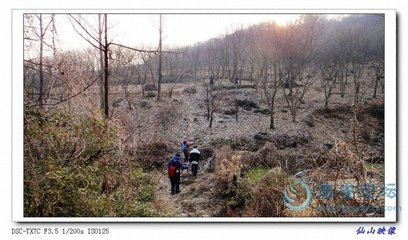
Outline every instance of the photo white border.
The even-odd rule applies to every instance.
[[[12,9],[12,110],[12,217],[12,221],[17,222],[134,222],[221,222],[336,222],[385,222],[389,223],[396,222],[398,213],[394,211],[384,211],[385,217],[366,217],[347,218],[337,217],[330,218],[310,217],[303,218],[291,217],[258,217],[254,218],[240,217],[211,217],[207,218],[187,217],[136,217],[132,218],[98,217],[93,218],[83,217],[24,217],[23,210],[24,203],[23,198],[23,111],[23,28],[23,13],[30,13],[109,13],[113,14],[164,13],[218,14],[222,13],[231,14],[313,14],[363,14],[376,13],[385,15],[385,116],[385,149],[385,183],[397,183],[397,136],[396,127],[397,105],[396,101],[397,97],[396,52],[396,11],[392,9],[378,10],[353,10],[347,9],[309,10],[297,10],[241,9],[167,9],[140,9],[136,10],[122,9],[89,9],[85,10],[75,9]],[[397,206],[397,198],[385,198],[385,206]]]

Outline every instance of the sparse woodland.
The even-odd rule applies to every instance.
[[[323,15],[306,15],[284,27],[270,22],[234,29],[214,38],[188,46],[170,48],[163,44],[166,40],[163,34],[178,34],[166,31],[165,18],[158,14],[157,44],[153,46],[128,46],[114,40],[110,33],[110,14],[95,14],[96,26],[80,15],[25,14],[24,22],[24,216],[29,217],[143,217],[147,216],[244,217],[371,217],[384,215],[384,156],[384,15],[352,15],[339,19],[328,19]],[[198,177],[193,178],[189,172],[183,172],[181,178],[181,194],[171,197],[165,164],[179,149],[183,138],[196,144],[202,153]],[[65,17],[88,47],[84,50],[67,51],[59,47],[56,20]],[[293,185],[292,198],[299,204],[308,196],[294,181],[299,178],[310,186],[312,193],[311,203],[299,212],[285,206],[284,197],[288,185]],[[346,183],[354,187],[349,199],[340,196]],[[322,198],[322,185],[332,187],[331,195]],[[370,183],[370,196],[359,192]]]

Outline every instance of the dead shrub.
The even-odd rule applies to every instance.
[[[378,100],[373,100],[367,103],[370,105],[366,108],[367,113],[376,118],[381,122],[384,122],[384,99],[376,99]]]
[[[241,157],[243,165],[247,168],[253,167],[256,166],[263,166],[271,168],[274,167],[281,166],[279,153],[276,147],[273,143],[269,142],[266,142],[264,146],[256,152],[255,153],[249,152],[245,152],[241,154]]]
[[[256,109],[252,112],[257,113],[259,113],[265,115],[269,115],[270,114],[270,110],[266,108],[262,109]]]
[[[227,115],[234,115],[238,112],[237,111],[235,108],[231,108],[231,109],[224,110],[224,114]]]
[[[257,133],[252,137],[257,141],[260,142],[265,142],[270,140],[270,136],[265,132],[259,132]]]
[[[308,143],[311,139],[311,135],[307,132],[297,132],[293,134],[272,134],[271,139],[271,140],[279,149],[290,148],[297,148],[299,144],[303,144]]]
[[[244,211],[244,215],[250,217],[277,217],[284,216],[283,212],[285,208],[283,201],[283,193],[287,185],[288,181],[288,174],[279,167],[272,169],[264,176],[256,187],[253,193],[252,198],[247,204]]]
[[[246,151],[244,150],[253,151],[258,151],[261,146],[255,139],[245,138],[247,137],[243,137],[239,138],[237,137],[235,138],[219,138],[212,141],[211,144],[214,148],[221,148],[226,145],[230,147],[231,149],[235,150],[239,150]]]
[[[148,98],[152,98],[156,97],[156,93],[151,91],[147,92],[146,91],[145,97]]]
[[[327,163],[329,157],[329,153],[328,149],[332,149],[334,145],[330,144],[325,144],[325,146],[324,147],[315,145],[310,147],[305,150],[305,156],[306,156],[305,160],[305,164],[304,168],[307,169],[313,169],[321,167]]]
[[[306,163],[307,161],[304,159],[308,158],[300,151],[287,150],[283,150],[281,153],[280,160],[279,158],[280,165],[287,173],[291,174],[295,174],[302,169],[305,169]]]
[[[327,155],[327,158],[325,164],[317,168],[312,172],[311,177],[315,182],[320,182],[329,181],[337,179],[341,177],[346,178],[353,178],[360,182],[364,181],[366,178],[366,169],[363,161],[359,160],[353,151],[351,150],[352,146],[344,141],[340,140],[334,146]]]
[[[185,94],[193,94],[197,93],[197,92],[196,88],[192,87],[186,87],[181,91]]]
[[[350,106],[344,105],[339,105],[341,106],[336,106],[332,108],[327,108],[317,109],[311,114],[314,115],[320,115],[326,118],[336,118],[342,120],[344,120],[348,118],[352,113]]]
[[[360,136],[366,143],[370,143],[371,141],[371,136],[369,130],[365,128],[365,129],[362,130],[360,134]]]
[[[204,145],[200,147],[201,159],[206,160],[212,157],[213,157],[214,153],[214,150],[212,146],[208,145]]]
[[[351,150],[351,146],[344,141],[340,140],[330,152],[329,151],[330,156],[329,160],[325,168],[332,169],[344,170],[350,173],[356,180],[362,181],[366,179],[366,170],[363,162],[359,160],[356,156]]]
[[[244,110],[251,111],[252,108],[258,109],[260,108],[257,103],[256,103],[253,101],[246,99],[240,100],[242,99],[238,99],[237,101],[236,99],[236,103],[240,108],[241,106]]]
[[[152,106],[149,102],[145,101],[140,101],[140,106],[141,108],[145,108],[148,109],[152,107]]]
[[[215,168],[215,196],[223,200],[224,204],[220,213],[218,214],[221,216],[226,216],[230,217],[235,216],[241,216],[246,202],[252,196],[252,192],[250,188],[250,185],[246,179],[241,177],[241,171],[242,167],[241,160],[241,154],[238,152],[234,152],[229,146],[225,146],[222,148],[215,151],[215,161],[216,159]]]
[[[363,160],[358,157],[352,150],[354,146],[340,139],[327,154],[327,160],[325,164],[313,170],[310,175],[310,181],[314,183],[312,187],[315,191],[325,185],[333,187],[331,195],[321,198],[317,198],[315,206],[317,216],[333,217],[346,216],[350,217],[357,216],[365,216],[368,210],[366,209],[361,209],[358,207],[366,204],[363,199],[358,197],[356,198],[346,199],[342,197],[341,189],[339,185],[343,182],[352,182],[358,190],[364,184],[365,184],[367,176],[367,171]],[[353,211],[348,211],[347,208],[354,209]],[[342,209],[346,206],[346,210]],[[317,193],[316,196],[320,196]]]
[[[216,194],[224,198],[225,198],[231,195],[231,185],[236,185],[241,168],[241,155],[237,154],[227,146],[221,147],[223,148],[215,150],[215,164],[216,186],[215,184],[216,190]]]
[[[177,117],[177,110],[173,103],[171,103],[159,107],[156,113],[155,112],[156,118],[159,124],[165,127]]]
[[[259,150],[256,152],[256,156],[257,160],[261,165],[269,167],[275,167],[281,164],[279,162],[280,157],[278,151],[276,147],[273,143],[267,142],[266,142],[264,146]]]
[[[157,86],[154,84],[145,84],[144,86],[144,90],[147,91],[156,91],[157,90]]]
[[[313,119],[314,118],[309,117],[303,120],[306,124],[308,127],[315,127],[315,123]]]
[[[165,163],[166,159],[168,155],[172,154],[172,152],[168,145],[164,142],[156,142],[148,144],[138,146],[138,147],[135,152],[135,159],[136,161],[144,170],[161,169]]]

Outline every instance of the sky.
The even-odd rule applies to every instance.
[[[212,38],[219,36],[239,27],[244,27],[267,21],[274,21],[280,25],[284,25],[295,20],[300,16],[295,14],[163,14],[163,35],[164,39],[163,44],[170,47],[189,45]],[[130,46],[157,46],[159,37],[158,29],[159,23],[159,14],[108,14],[108,20],[109,36],[114,42]],[[69,21],[67,15],[61,14],[56,17],[56,26],[58,33],[59,44],[62,49],[67,50],[89,47],[87,42],[78,36],[73,29],[72,25]],[[93,15],[83,15],[91,25],[97,26],[97,14]]]

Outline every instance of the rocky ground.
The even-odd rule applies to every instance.
[[[179,150],[180,141],[187,139],[202,149],[212,149],[227,144],[239,150],[256,151],[269,141],[277,146],[281,155],[290,155],[293,161],[305,161],[305,152],[314,147],[330,149],[338,140],[346,140],[350,138],[350,121],[353,116],[351,110],[352,97],[349,93],[343,99],[335,88],[334,94],[330,100],[330,111],[324,110],[324,94],[317,81],[306,95],[303,102],[300,106],[296,122],[291,122],[291,116],[282,92],[277,93],[275,109],[275,123],[276,129],[269,129],[269,115],[266,111],[267,105],[261,91],[247,86],[251,83],[245,83],[243,88],[237,89],[232,85],[225,82],[221,85],[215,85],[215,92],[218,96],[217,109],[212,129],[208,127],[206,103],[206,86],[201,83],[190,82],[175,85],[172,98],[166,98],[161,102],[157,102],[155,98],[134,99],[134,108],[126,111],[130,114],[128,122],[123,124],[129,132],[133,132],[132,136],[136,145],[142,145],[153,141],[165,142],[169,147],[168,155],[173,154]],[[207,172],[209,156],[207,153],[201,163],[200,172],[197,177],[192,177],[190,173],[184,172],[181,178],[181,194],[170,196],[169,181],[165,172],[158,177],[158,200],[165,202],[174,211],[172,215],[180,217],[187,216],[198,216],[202,217],[213,216],[218,211],[213,194],[214,174]],[[380,118],[367,107],[361,109],[358,116],[360,123],[359,139],[365,154],[366,161],[377,163],[383,162],[384,136]],[[239,107],[238,122],[234,115],[229,115],[228,111],[235,108],[235,99],[248,100],[256,103],[257,107]],[[297,163],[296,171],[302,171],[302,164]],[[127,106],[125,101],[121,102],[123,109]]]

